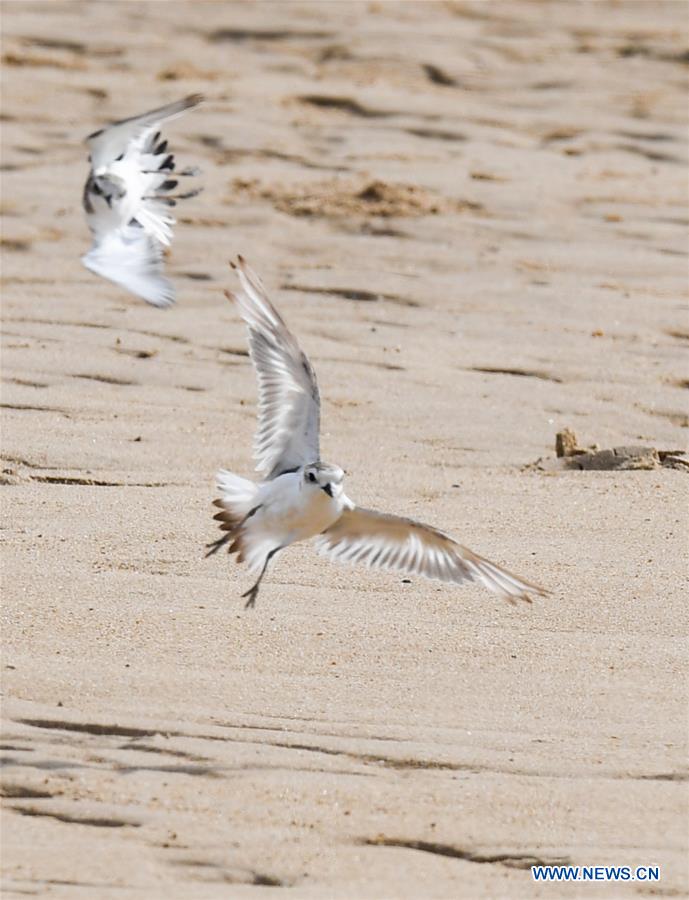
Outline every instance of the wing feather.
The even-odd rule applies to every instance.
[[[467,549],[439,530],[410,519],[381,513],[358,507],[345,510],[337,521],[317,538],[319,550],[334,559],[351,562],[360,562],[383,569],[399,571],[411,575],[418,575],[458,584],[469,581],[476,581],[513,603],[517,600],[530,601],[530,594],[545,596],[547,591],[513,574]]]
[[[131,291],[157,307],[168,307],[174,302],[174,291],[171,283],[163,274],[162,252],[159,244],[140,227],[132,226],[109,233],[95,241],[93,247],[82,259],[83,264],[91,271]]]
[[[269,480],[284,472],[319,460],[320,401],[315,372],[282,318],[269,300],[264,287],[260,280],[240,256],[237,269],[242,290],[236,294],[225,292],[236,303],[242,317],[248,326],[250,354],[256,370],[259,390],[258,427],[254,443],[255,468]]]
[[[203,96],[199,94],[193,94],[185,98],[136,116],[117,121],[89,135],[86,140],[90,152],[92,168],[96,170],[113,162],[127,150],[134,141],[141,144],[140,150],[143,150],[149,132],[152,136],[160,123],[177,117],[187,110],[201,103]]]

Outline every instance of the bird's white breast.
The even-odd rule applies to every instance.
[[[306,539],[322,532],[338,519],[342,510],[341,502],[329,496],[321,488],[305,483],[300,473],[290,473],[279,477],[263,486],[262,496],[258,498],[262,505],[256,517],[256,524],[291,543],[300,540]]]

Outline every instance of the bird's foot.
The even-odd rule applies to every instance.
[[[205,559],[213,555],[226,543],[228,539],[226,535],[214,541],[205,545],[207,550],[205,554]]]
[[[255,607],[256,598],[258,594],[258,586],[254,585],[247,591],[240,596],[243,598],[248,598],[244,608],[247,609]]]

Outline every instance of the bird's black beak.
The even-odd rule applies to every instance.
[[[322,489],[332,498],[333,496],[332,489],[332,485],[329,483],[322,487]]]

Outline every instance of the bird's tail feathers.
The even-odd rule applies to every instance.
[[[237,508],[247,506],[246,513],[250,510],[260,486],[252,481],[227,470],[221,470],[217,473],[216,482],[218,489],[222,494],[222,500],[232,504]]]
[[[258,568],[265,557],[261,543],[248,540],[248,531],[252,516],[257,507],[258,484],[226,470],[220,470],[217,475],[217,486],[222,495],[220,499],[214,500],[214,505],[220,509],[214,517],[225,535],[211,545],[213,553],[229,542],[228,553],[237,553],[239,562],[247,561],[252,569]]]

